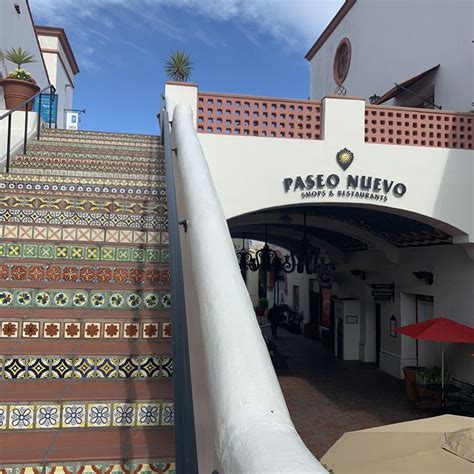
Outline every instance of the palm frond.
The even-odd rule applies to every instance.
[[[6,59],[11,62],[17,65],[19,70],[23,64],[26,64],[36,62],[34,55],[32,54],[30,50],[20,47],[16,48],[12,47],[11,49],[6,51],[2,51],[2,58]]]
[[[186,52],[177,50],[179,51],[171,51],[169,56],[165,63],[165,72],[168,78],[175,81],[184,82],[188,81],[190,76],[193,69],[193,63],[190,57]]]

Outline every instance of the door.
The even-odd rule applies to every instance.
[[[376,302],[375,315],[376,329],[375,333],[376,339],[375,343],[376,357],[376,365],[379,369],[380,365],[380,360],[381,338],[381,304]]]
[[[428,367],[436,365],[439,365],[439,361],[436,356],[435,349],[436,351],[436,343],[431,341],[416,340],[416,352],[418,364],[420,366]],[[417,297],[416,316],[416,322],[418,323],[433,319],[434,312],[433,307],[433,301],[425,297]]]

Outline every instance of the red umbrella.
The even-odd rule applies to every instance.
[[[442,364],[441,370],[442,376],[442,396],[444,399],[444,347],[443,342],[460,343],[474,343],[474,328],[469,327],[444,317],[434,319],[397,328],[395,332],[417,339],[441,342]]]

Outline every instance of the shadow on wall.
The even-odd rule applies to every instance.
[[[21,154],[23,150],[25,127],[24,129],[25,119],[25,112],[21,111],[16,111],[11,116],[10,158],[10,163],[16,155]],[[7,157],[8,135],[8,126],[9,118],[5,116],[4,120],[0,120],[0,171],[4,173]],[[27,139],[28,141],[34,138],[37,128],[38,113],[34,112],[28,112],[28,126]],[[0,117],[8,112],[8,110],[0,110]]]

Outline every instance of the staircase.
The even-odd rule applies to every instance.
[[[46,129],[40,140],[29,143],[27,154],[16,157],[9,174],[0,175],[0,473],[174,473],[174,447],[168,233],[163,153],[157,137],[150,136]]]

